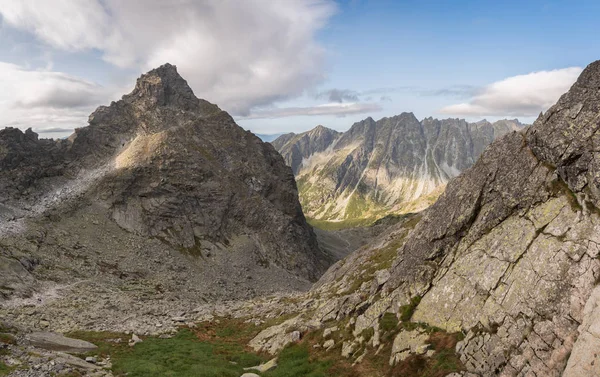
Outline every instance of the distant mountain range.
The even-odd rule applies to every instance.
[[[282,155],[295,174],[304,212],[310,218],[324,220],[339,220],[380,217],[390,212],[407,212],[419,210],[428,206],[442,193],[446,183],[462,171],[472,166],[485,148],[497,138],[513,131],[521,130],[524,126],[517,120],[501,120],[493,123],[483,120],[472,124],[461,119],[434,119],[430,117],[420,121],[411,113],[403,113],[396,116],[383,118],[377,121],[369,117],[355,124],[347,131],[343,133],[320,126],[301,134],[288,133],[280,136],[271,143]]]

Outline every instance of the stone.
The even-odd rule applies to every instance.
[[[411,354],[424,354],[429,345],[425,343],[430,336],[417,330],[413,331],[401,331],[395,338],[392,347],[389,363],[392,367],[394,365],[399,361],[403,361]]]
[[[327,339],[323,344],[323,348],[325,348],[327,350],[331,349],[335,344],[335,341],[332,339]]]
[[[389,280],[390,276],[390,274],[388,270],[380,270],[375,273],[375,279],[377,283],[378,287],[382,285]]]
[[[431,344],[423,344],[418,346],[417,346],[414,351],[415,354],[420,355],[425,354],[428,352],[430,345]]]
[[[297,342],[301,339],[301,335],[300,331],[296,331],[298,330],[294,331],[290,334],[291,343],[292,342]]]
[[[63,364],[82,369],[90,371],[93,370],[101,370],[101,367],[91,363],[85,361],[77,357],[67,354],[59,354],[54,361],[58,364]]]
[[[318,327],[319,323],[312,321],[309,323],[304,323],[300,317],[295,317],[285,321],[279,325],[273,326],[262,331],[254,338],[249,342],[249,346],[256,351],[259,352],[263,351],[273,355],[277,353],[287,345],[291,343],[299,341],[301,338],[301,332],[298,330],[289,330],[297,328],[305,328],[305,329]]]
[[[277,358],[273,358],[267,362],[253,367],[244,368],[244,370],[255,370],[261,373],[267,372],[268,371],[277,367]]]
[[[140,338],[134,333],[129,341],[129,345],[132,346],[136,345],[135,344],[143,342],[144,341]]]
[[[348,358],[352,355],[356,348],[357,344],[354,342],[348,341],[344,341],[342,345],[341,355],[346,358]]]
[[[26,335],[25,339],[30,344],[36,347],[52,351],[59,351],[71,353],[84,353],[96,350],[97,346],[89,342],[77,339],[68,338],[60,334],[48,332],[38,332]]]
[[[85,361],[89,363],[96,364],[98,360],[97,361],[97,357],[95,357],[89,356],[85,358]]]
[[[240,376],[241,377],[261,377],[257,374],[253,373],[245,373]]]
[[[323,338],[327,338],[328,337],[334,332],[338,331],[338,327],[336,326],[332,327],[331,327],[324,329],[323,336]]]

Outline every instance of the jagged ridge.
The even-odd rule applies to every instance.
[[[448,181],[473,164],[487,146],[495,139],[507,133],[525,127],[516,120],[506,120],[490,123],[484,120],[476,123],[470,123],[457,119],[438,120],[428,117],[420,123],[412,113],[404,113],[375,122],[371,117],[354,124],[348,131],[341,133],[320,126],[306,133],[283,135],[272,143],[284,157],[288,165],[292,167],[297,178],[302,206],[308,217],[319,219],[337,220],[370,217],[381,217],[390,212],[407,212],[421,210],[433,202]]]

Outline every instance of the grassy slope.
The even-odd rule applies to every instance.
[[[244,373],[243,367],[253,366],[268,360],[270,356],[253,353],[244,345],[262,329],[241,320],[221,319],[217,322],[199,324],[198,328],[182,328],[174,337],[167,339],[148,337],[134,347],[128,347],[127,342],[128,336],[124,334],[89,332],[75,332],[68,335],[93,342],[99,346],[99,350],[94,353],[103,357],[110,356],[113,364],[113,373],[117,376],[126,376],[221,377],[238,377]],[[455,334],[447,334],[438,329],[429,328],[431,345],[437,351],[433,358],[412,357],[393,368],[388,365],[389,354],[394,337],[407,324],[399,323],[395,316],[389,315],[382,319],[381,327],[384,331],[382,338],[386,343],[386,351],[376,354],[374,349],[366,347],[366,356],[361,364],[353,366],[350,360],[341,357],[339,348],[348,332],[342,331],[336,334],[336,346],[330,352],[312,346],[323,341],[322,330],[306,333],[300,342],[286,347],[278,356],[278,367],[262,374],[255,372],[263,377],[326,377],[330,376],[347,377],[396,376],[399,371],[406,377],[438,377],[462,368],[453,350],[458,338]],[[4,367],[0,363],[0,376]],[[119,344],[113,341],[121,337]],[[414,323],[415,327],[423,325]]]

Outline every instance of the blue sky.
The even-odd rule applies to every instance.
[[[600,11],[599,1],[373,1],[363,0],[345,1],[311,0],[184,1],[132,0],[68,0],[55,5],[41,0],[0,0],[0,82],[6,90],[0,97],[0,126],[32,127],[48,136],[60,136],[86,124],[87,115],[98,105],[106,104],[132,89],[137,75],[167,61],[176,64],[197,95],[217,104],[234,115],[239,124],[257,133],[301,132],[322,124],[342,131],[368,115],[376,119],[410,110],[418,117],[458,117],[470,120],[516,117],[530,123],[540,111],[546,110],[574,81],[582,68],[600,56],[600,23],[596,22]]]

